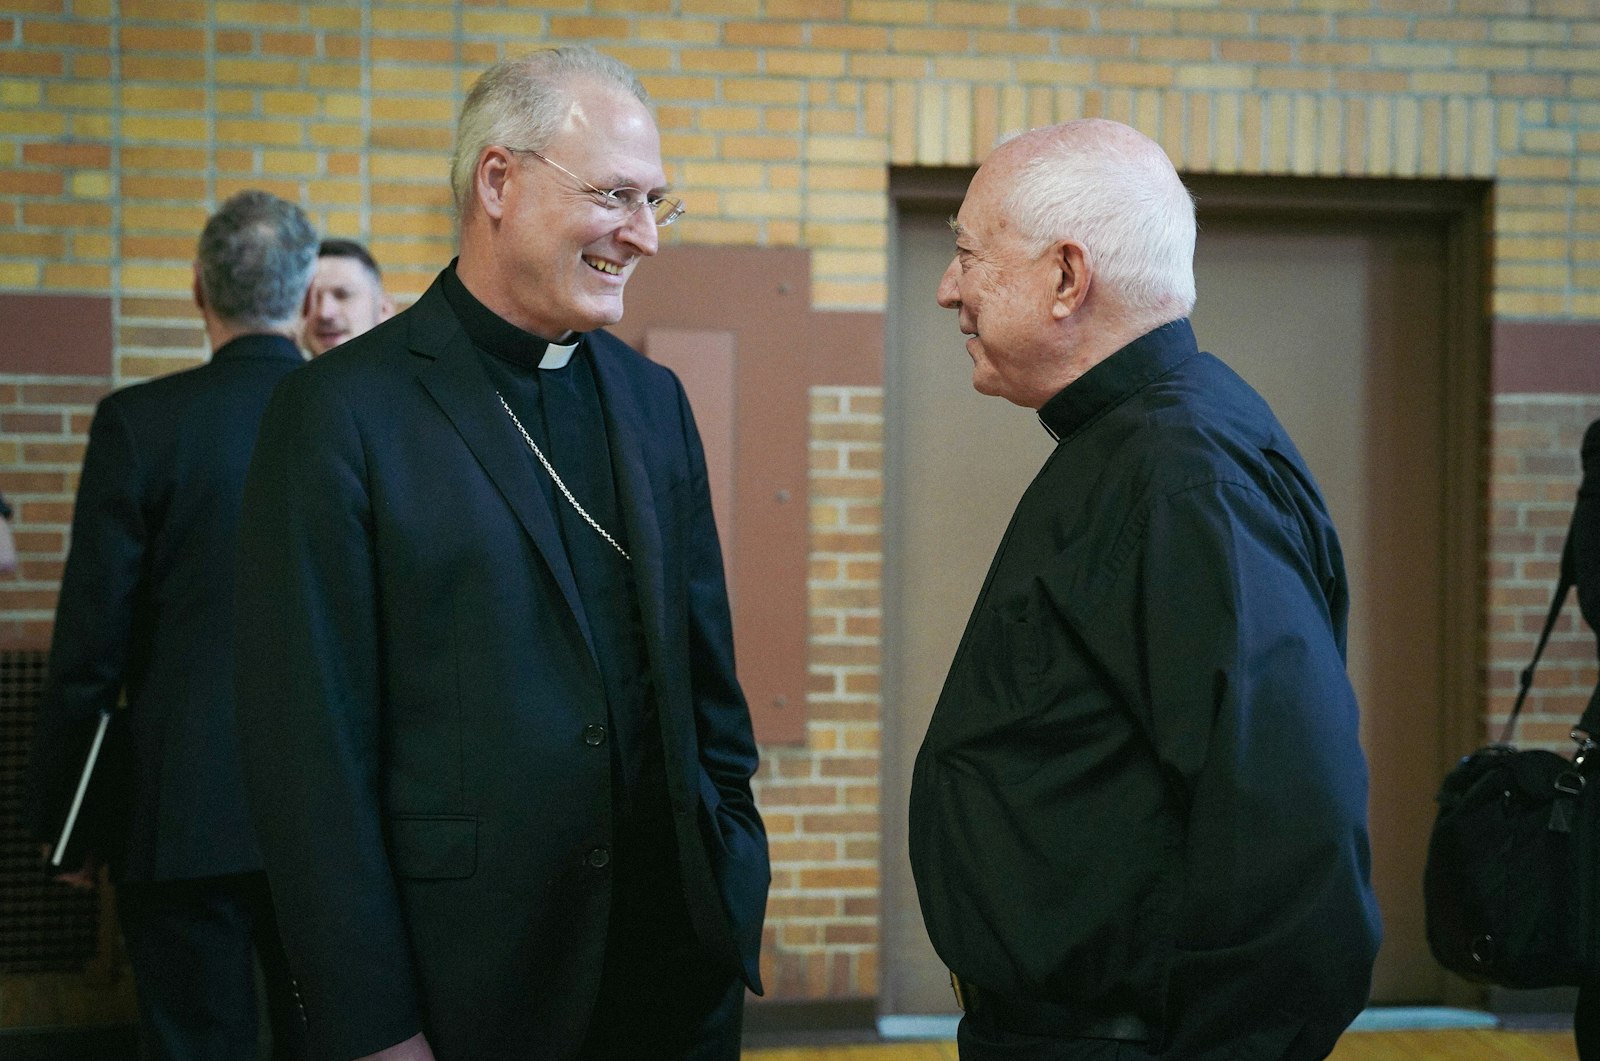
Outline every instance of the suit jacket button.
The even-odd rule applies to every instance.
[[[600,724],[590,724],[584,727],[583,737],[584,742],[590,746],[600,746],[606,739],[607,732],[605,726]]]
[[[586,861],[591,867],[598,868],[605,867],[609,862],[610,858],[609,849],[602,847],[598,847],[590,851],[587,856]]]

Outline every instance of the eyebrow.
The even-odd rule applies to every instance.
[[[958,238],[963,234],[963,230],[956,216],[952,215],[947,218],[947,224],[952,233]]]

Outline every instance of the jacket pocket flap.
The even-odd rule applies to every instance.
[[[475,873],[478,823],[476,818],[456,816],[408,816],[389,819],[389,846],[392,868],[397,876],[413,879],[454,879],[470,877]]]

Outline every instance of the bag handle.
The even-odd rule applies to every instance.
[[[1561,556],[1558,582],[1540,635],[1530,662],[1519,674],[1519,688],[1515,702],[1498,743],[1509,746],[1512,742],[1516,724],[1532,684],[1534,672],[1567,599],[1569,592],[1575,584],[1575,560],[1573,554],[1573,535],[1569,529]]]

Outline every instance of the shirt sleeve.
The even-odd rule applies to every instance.
[[[1178,882],[1179,902],[1163,1025],[1169,1038],[1162,1056],[1204,1059],[1225,1057],[1320,1057],[1365,1004],[1378,940],[1376,911],[1369,884],[1365,761],[1358,742],[1357,708],[1342,656],[1342,622],[1327,594],[1329,559],[1299,512],[1273,503],[1254,486],[1217,481],[1164,496],[1153,504],[1130,570],[1142,720],[1186,819]],[[1241,1045],[1240,1029],[1260,1029],[1255,1039]]]

